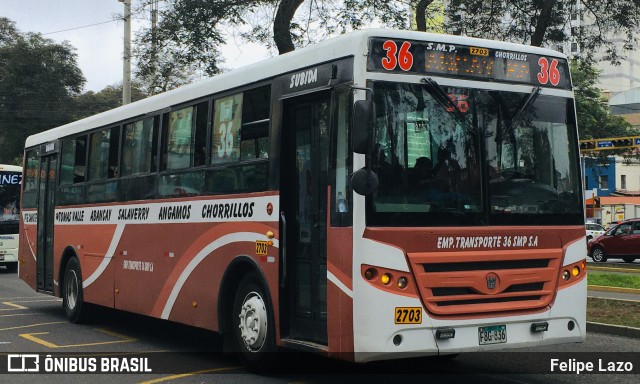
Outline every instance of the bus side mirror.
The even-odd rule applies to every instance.
[[[374,118],[374,109],[373,102],[365,100],[357,100],[354,105],[352,131],[352,146],[354,152],[362,154],[370,154],[372,144],[371,141]]]

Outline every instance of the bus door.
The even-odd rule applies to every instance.
[[[40,173],[38,195],[37,249],[37,291],[53,292],[54,288],[53,279],[53,242],[55,195],[57,163],[57,155],[41,156],[40,165]]]
[[[286,260],[283,271],[285,288],[283,304],[285,311],[281,317],[283,325],[283,335],[292,339],[309,341],[327,345],[327,302],[326,298],[327,232],[327,196],[328,180],[330,95],[326,92],[318,95],[292,98],[284,101],[284,122],[282,132],[282,147],[280,191],[281,223],[285,235],[284,244],[280,248]]]

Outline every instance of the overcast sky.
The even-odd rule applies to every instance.
[[[122,20],[113,20],[119,14],[123,14],[124,5],[116,0],[0,0],[0,16],[6,17],[15,22],[18,29],[22,32],[40,32],[47,38],[60,42],[66,40],[75,47],[78,58],[78,64],[86,79],[85,90],[99,91],[109,85],[115,85],[122,82],[123,31],[124,27]],[[238,46],[231,44],[223,49],[226,68],[236,68],[268,57],[266,50],[256,46]],[[133,24],[134,33],[149,18],[147,9]]]

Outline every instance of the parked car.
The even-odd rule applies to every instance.
[[[640,257],[640,219],[626,220],[610,228],[603,235],[593,239],[587,244],[588,254],[595,262],[604,262],[611,258],[620,258],[629,263],[633,262],[636,258]]]
[[[605,228],[599,224],[595,223],[587,223],[585,224],[586,232],[586,237],[587,243],[593,239],[598,237],[606,232]]]

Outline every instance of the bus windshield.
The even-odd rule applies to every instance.
[[[376,193],[367,199],[367,224],[375,226],[554,225],[583,223],[575,119],[572,99],[540,94],[539,87],[523,93],[469,88],[442,87],[429,79],[421,84],[374,82],[374,100],[376,109],[375,140],[372,167],[379,177],[380,186]]]
[[[17,225],[19,217],[19,212],[20,206],[19,201],[20,191],[21,173],[8,171],[0,171],[0,229],[1,233],[17,233]],[[2,227],[15,226],[15,232],[7,232],[2,229]]]

